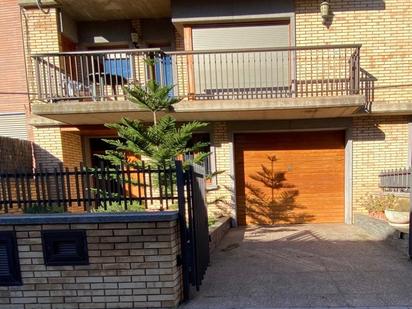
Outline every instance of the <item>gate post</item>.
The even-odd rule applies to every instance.
[[[190,286],[189,277],[189,265],[188,248],[188,244],[186,216],[186,210],[185,187],[185,175],[182,164],[182,161],[175,161],[176,171],[176,178],[178,198],[179,225],[180,230],[181,242],[181,261],[183,281],[183,303],[189,299]]]

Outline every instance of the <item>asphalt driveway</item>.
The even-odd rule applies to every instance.
[[[374,239],[359,227],[341,224],[323,224],[321,225],[299,225],[276,227],[239,228],[231,230],[222,243],[212,256],[212,261],[200,290],[184,308],[223,308],[267,308],[290,307],[355,307],[412,306],[412,262],[404,255],[384,242]]]

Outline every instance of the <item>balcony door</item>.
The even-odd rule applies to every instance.
[[[203,99],[264,98],[275,96],[285,96],[289,93],[290,77],[290,50],[272,50],[278,48],[286,48],[290,45],[289,22],[280,22],[278,23],[256,24],[252,23],[204,26],[197,26],[192,28],[192,50],[197,51],[209,51],[204,53],[194,53],[193,60],[195,93],[198,98]]]

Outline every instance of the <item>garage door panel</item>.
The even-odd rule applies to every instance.
[[[344,131],[333,131],[331,132],[303,132],[279,133],[239,134],[235,136],[235,158],[238,213],[239,224],[259,224],[319,222],[344,222]],[[266,179],[274,178],[276,174],[284,172],[285,181],[281,185],[274,183],[275,189],[270,188],[254,177],[260,171],[262,176],[263,169],[262,164],[266,169]],[[282,201],[281,194],[289,194],[289,199]],[[268,158],[273,156],[277,159],[273,162]],[[281,219],[276,220],[276,216]]]

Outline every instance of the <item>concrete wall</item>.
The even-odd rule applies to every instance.
[[[172,18],[174,21],[178,21],[186,19],[193,19],[220,18],[240,16],[258,17],[271,14],[288,13],[293,12],[293,0],[267,0],[259,1],[237,0],[222,1],[218,0],[202,0],[193,2],[189,0],[176,0],[172,2]]]
[[[160,219],[153,215],[146,216],[148,221],[139,219],[139,215],[129,215],[119,221],[118,215],[111,215],[109,222],[101,222],[98,215],[94,214],[87,223],[78,223],[73,216],[67,219],[65,224],[47,218],[40,224],[31,224],[28,218],[26,224],[9,224],[2,222],[0,229],[16,231],[23,286],[0,287],[0,309],[44,309],[67,308],[85,309],[98,308],[112,309],[117,308],[175,308],[182,298],[181,269],[177,264],[177,257],[180,253],[180,239],[176,215],[165,216]],[[41,230],[85,230],[87,238],[89,265],[73,266],[45,266],[43,256]],[[42,220],[37,217],[37,223]]]
[[[80,48],[84,48],[87,46],[91,46],[97,44],[116,44],[129,45],[129,47],[133,47],[131,39],[132,26],[130,20],[121,20],[119,21],[106,21],[82,22],[78,23],[78,35]]]
[[[142,39],[147,45],[154,46],[164,45],[165,49],[175,50],[174,26],[169,18],[164,18],[162,19],[141,19],[141,25]]]
[[[73,42],[76,43],[78,42],[78,32],[77,25],[76,21],[73,20],[73,18],[63,11],[63,12],[59,13],[61,14],[61,29],[60,29],[62,34]]]

